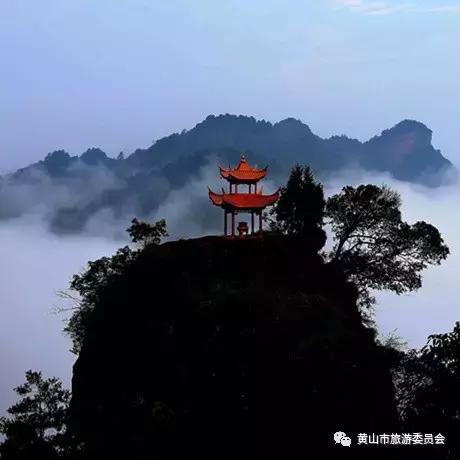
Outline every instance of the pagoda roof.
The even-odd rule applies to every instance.
[[[279,198],[279,190],[270,195],[263,195],[261,190],[257,193],[224,193],[220,194],[213,192],[209,187],[209,196],[213,204],[221,207],[242,210],[259,210],[274,204]]]
[[[267,167],[260,169],[256,167],[251,167],[248,163],[244,155],[242,155],[240,161],[240,162],[236,168],[226,168],[219,166],[221,176],[225,179],[231,182],[238,182],[242,183],[249,182],[256,182],[262,179],[266,176],[267,172]]]

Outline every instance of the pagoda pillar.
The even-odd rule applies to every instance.
[[[262,211],[260,211],[259,216],[259,232],[262,233]]]
[[[231,218],[232,222],[232,228],[231,232],[232,236],[235,236],[235,213],[236,215],[235,211],[232,211],[232,220]]]
[[[254,222],[254,211],[251,211],[251,234],[255,235]]]
[[[224,210],[224,235],[227,236],[227,212],[228,211]]]

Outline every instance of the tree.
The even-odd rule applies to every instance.
[[[395,383],[396,393],[403,429],[409,432],[441,433],[446,439],[447,454],[445,458],[454,459],[459,458],[460,450],[460,442],[458,436],[460,428],[460,400],[459,393],[460,371],[460,322],[457,322],[452,332],[441,334],[430,335],[426,345],[420,350],[412,350],[405,355],[395,376]]]
[[[162,237],[167,236],[166,223],[164,219],[152,224],[140,221],[136,218],[132,220],[132,224],[127,230],[131,237],[133,242],[138,244],[141,248],[132,250],[129,246],[121,247],[112,257],[103,257],[94,261],[89,261],[87,269],[82,273],[74,275],[70,284],[70,289],[78,294],[79,298],[75,299],[72,295],[67,294],[63,295],[74,300],[75,304],[71,309],[73,312],[64,330],[70,337],[73,343],[72,352],[78,354],[81,348],[88,322],[94,307],[109,286],[116,281],[126,268],[134,262],[143,249],[151,245],[159,245]]]
[[[331,252],[326,255],[330,261],[340,262],[349,278],[356,284],[360,292],[361,305],[369,307],[376,301],[371,294],[372,289],[387,289],[399,294],[416,290],[422,286],[421,271],[431,264],[439,265],[448,255],[449,251],[437,229],[423,220],[411,225],[401,220],[401,200],[399,194],[386,186],[380,187],[368,184],[355,188],[350,186],[344,187],[340,193],[328,198],[326,206],[326,222],[331,226],[335,243]]]
[[[132,219],[132,224],[127,230],[132,239],[133,243],[138,243],[143,248],[153,244],[157,245],[161,243],[161,238],[169,236],[167,232],[167,228],[165,219],[161,219],[153,224],[146,222],[140,221],[136,218]]]
[[[4,434],[6,439],[0,446],[0,455],[2,459],[17,458],[56,458],[58,453],[63,450],[67,421],[68,407],[70,399],[70,391],[62,387],[62,383],[56,378],[44,379],[41,372],[29,370],[25,373],[26,381],[23,385],[16,387],[15,391],[21,399],[7,410],[10,417],[0,417],[0,433]]]
[[[296,165],[292,170],[286,186],[280,189],[280,197],[272,211],[272,215],[275,215],[275,221],[271,223],[272,230],[278,231],[290,235],[309,235],[322,227],[323,222],[325,202],[323,188],[321,184],[315,181],[312,171],[308,166],[303,167]]]
[[[83,273],[75,274],[70,283],[70,290],[75,292],[79,295],[78,299],[71,295],[64,295],[74,300],[74,305],[71,309],[73,312],[64,329],[71,339],[73,344],[71,351],[77,355],[80,351],[83,341],[87,324],[89,320],[94,306],[105,290],[137,257],[138,251],[133,250],[128,246],[120,248],[112,257],[103,257],[94,261],[89,261],[87,268]]]

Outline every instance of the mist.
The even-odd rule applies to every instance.
[[[1,255],[0,272],[0,307],[1,311],[0,334],[0,364],[1,368],[0,391],[0,414],[16,399],[12,388],[24,382],[24,372],[29,369],[40,370],[47,376],[56,376],[62,379],[66,387],[70,387],[71,369],[76,356],[69,352],[71,345],[70,340],[62,333],[65,315],[55,313],[56,308],[70,306],[57,295],[57,291],[66,289],[73,274],[83,269],[88,260],[111,254],[117,246],[115,242],[105,239],[87,236],[77,237],[64,237],[50,234],[39,220],[28,217],[0,224]]]
[[[451,252],[447,259],[439,266],[430,266],[423,274],[423,287],[416,292],[400,295],[385,291],[376,293],[377,303],[375,311],[375,318],[379,329],[382,334],[394,333],[402,338],[411,347],[420,347],[425,344],[428,336],[435,333],[444,333],[452,330],[455,322],[460,320],[458,301],[460,297],[460,287],[457,281],[457,274],[460,269],[459,251],[460,247],[460,217],[455,211],[460,200],[460,185],[459,181],[437,188],[430,188],[399,181],[386,174],[374,174],[357,169],[344,171],[330,180],[325,189],[328,196],[337,192],[345,185],[373,184],[380,185],[386,184],[400,193],[402,200],[402,219],[410,224],[423,220],[435,226],[440,232]]]
[[[404,219],[411,223],[420,220],[425,220],[438,228],[451,251],[450,256],[439,266],[431,267],[425,272],[422,287],[418,292],[401,296],[385,293],[378,294],[379,304],[377,310],[377,320],[382,330],[387,331],[394,330],[411,345],[418,347],[424,345],[428,335],[436,333],[444,333],[452,330],[455,322],[460,320],[459,308],[460,288],[458,281],[458,274],[460,270],[459,250],[460,246],[460,217],[456,212],[460,198],[460,184],[437,190],[418,188],[405,184],[388,182],[401,193],[404,202],[402,207]]]
[[[8,203],[11,210],[17,205],[23,214],[19,217],[0,221],[0,370],[0,416],[16,399],[13,388],[23,383],[25,370],[42,370],[45,376],[57,376],[70,389],[72,365],[77,357],[70,352],[71,340],[63,334],[63,328],[70,313],[57,313],[58,308],[69,308],[71,304],[59,296],[59,291],[67,290],[72,275],[84,270],[88,261],[113,254],[117,248],[130,242],[125,230],[134,216],[129,210],[116,217],[110,209],[104,209],[90,217],[81,234],[68,236],[51,232],[49,225],[49,216],[57,206],[69,206],[75,204],[75,193],[62,185],[52,183],[41,173],[38,185],[20,185],[4,188],[1,203],[3,212]],[[217,209],[208,206],[207,185],[213,186],[218,191],[220,183],[216,175],[216,165],[207,164],[181,190],[170,190],[165,200],[154,213],[146,218],[153,221],[163,218],[168,222],[169,239],[220,233],[221,216]],[[86,182],[85,195],[89,197],[104,187],[111,186],[115,183],[107,173],[100,169],[98,173],[99,181]]]
[[[46,376],[58,376],[70,388],[71,372],[75,356],[69,352],[72,344],[62,331],[66,314],[55,314],[56,307],[65,306],[57,293],[67,288],[72,275],[84,269],[87,261],[110,255],[119,247],[129,242],[125,231],[133,215],[127,214],[116,217],[108,210],[103,210],[91,217],[83,232],[77,236],[63,236],[49,231],[46,219],[51,209],[42,204],[19,218],[0,221],[1,254],[0,275],[0,303],[1,307],[0,344],[1,376],[0,383],[0,414],[16,399],[12,388],[22,383],[26,369],[42,370]],[[424,273],[423,286],[418,292],[400,296],[384,292],[378,293],[375,317],[381,333],[395,332],[412,347],[421,347],[429,334],[450,331],[458,318],[457,300],[460,296],[460,286],[456,279],[460,264],[458,256],[460,233],[460,217],[454,212],[460,197],[460,184],[431,189],[397,181],[388,176],[355,170],[350,170],[330,178],[324,188],[328,196],[340,190],[343,185],[365,183],[386,184],[399,191],[403,202],[402,209],[403,219],[411,223],[422,219],[437,226],[451,250],[449,258],[440,266],[431,267]],[[222,211],[210,204],[207,194],[207,185],[219,192],[223,184],[217,176],[216,160],[212,158],[183,188],[169,191],[163,201],[147,219],[153,221],[166,218],[171,239],[194,237],[222,233]],[[264,184],[264,192],[270,193],[282,184],[280,180],[273,178]],[[66,195],[60,195],[60,204]]]

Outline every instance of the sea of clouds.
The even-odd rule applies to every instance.
[[[419,291],[399,296],[390,292],[380,292],[376,295],[378,302],[375,313],[377,324],[382,334],[394,333],[407,342],[409,346],[418,348],[424,345],[428,336],[435,333],[442,333],[452,330],[456,321],[460,320],[459,304],[460,286],[456,280],[460,267],[460,217],[456,212],[457,205],[460,201],[460,182],[449,179],[447,185],[437,188],[431,188],[399,181],[386,174],[374,174],[356,169],[343,172],[331,180],[326,189],[328,195],[338,192],[344,184],[355,185],[371,183],[378,185],[386,184],[400,193],[402,200],[402,218],[410,224],[423,220],[438,228],[451,251],[449,258],[439,266],[431,266],[423,273],[423,286]]]
[[[46,376],[58,376],[70,387],[71,371],[75,356],[70,353],[71,343],[62,333],[66,314],[56,314],[57,307],[69,306],[58,295],[58,291],[67,289],[71,275],[84,269],[87,261],[111,254],[128,240],[124,231],[133,215],[115,219],[109,211],[97,213],[89,222],[84,233],[77,236],[63,236],[49,232],[45,219],[46,215],[42,206],[18,218],[0,222],[0,364],[1,368],[0,391],[0,414],[16,399],[12,388],[22,383],[26,369],[42,370]],[[345,184],[356,185],[362,183],[388,184],[401,193],[403,204],[403,218],[410,223],[420,220],[430,222],[440,230],[451,251],[450,257],[441,266],[431,267],[425,272],[423,286],[418,292],[401,296],[385,292],[377,294],[376,321],[383,334],[394,332],[414,347],[421,347],[429,334],[450,331],[458,317],[458,299],[460,295],[460,284],[456,280],[460,265],[458,253],[460,240],[460,217],[455,210],[460,198],[460,183],[433,189],[396,181],[387,175],[371,174],[356,169],[344,172],[330,179],[325,189],[328,195],[335,193]],[[210,204],[207,195],[208,184],[220,191],[221,183],[216,180],[215,164],[202,168],[200,173],[180,190],[172,190],[162,205],[150,216],[151,220],[166,218],[171,238],[190,237],[206,234],[219,234],[222,230],[221,211]],[[270,193],[278,184],[269,181],[264,187]]]

